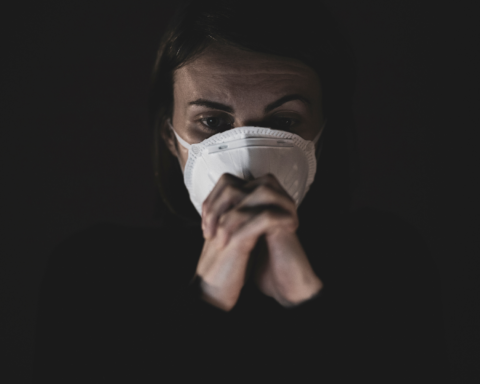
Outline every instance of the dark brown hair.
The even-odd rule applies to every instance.
[[[322,200],[326,199],[330,208],[338,212],[350,208],[351,191],[356,184],[358,167],[357,141],[354,124],[352,103],[356,76],[354,55],[351,48],[328,9],[318,1],[300,0],[290,3],[265,0],[185,0],[180,2],[162,37],[152,75],[149,102],[149,116],[153,134],[152,158],[160,197],[156,215],[172,214],[186,222],[200,223],[199,215],[190,201],[178,160],[171,154],[161,136],[160,130],[165,128],[166,120],[173,115],[173,75],[175,70],[192,61],[214,41],[229,44],[240,49],[271,54],[298,59],[313,68],[320,78],[324,118],[328,119],[322,138],[323,146],[315,180],[322,179]]]

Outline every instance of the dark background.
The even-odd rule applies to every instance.
[[[148,222],[154,210],[155,190],[150,154],[151,135],[147,125],[146,101],[149,78],[162,29],[171,11],[171,1],[85,2],[37,2],[29,1],[3,11],[1,106],[1,159],[2,223],[0,258],[0,380],[6,383],[28,383],[30,379],[38,292],[49,254],[54,246],[67,236],[102,220],[136,225]],[[478,41],[474,27],[478,22],[473,4],[445,2],[367,0],[328,0],[355,48],[360,72],[355,102],[355,111],[365,183],[355,196],[355,207],[368,206],[396,213],[417,228],[428,243],[441,273],[446,336],[454,383],[480,382],[480,357],[478,268],[479,208],[475,182],[478,178],[475,132],[479,127],[478,104]]]

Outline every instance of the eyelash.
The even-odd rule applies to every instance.
[[[222,117],[216,116],[207,116],[209,117],[202,118],[197,121],[200,123],[201,128],[208,132],[218,132],[222,130],[220,129],[212,128],[207,125],[203,122],[209,119],[222,119]],[[282,128],[287,131],[291,128],[299,123],[299,120],[294,118],[288,117],[284,117],[278,116],[280,117],[275,117],[271,120],[278,120],[282,119],[289,120],[293,121],[293,125],[292,123],[288,128]]]

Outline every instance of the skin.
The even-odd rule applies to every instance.
[[[275,116],[288,117],[302,120],[298,125],[290,127],[290,131],[307,140],[312,140],[320,130],[324,120],[322,111],[320,82],[318,76],[312,68],[295,59],[240,50],[226,45],[213,44],[202,55],[189,64],[177,70],[174,75],[174,103],[172,125],[180,136],[186,141],[191,144],[200,142],[216,133],[205,131],[198,119],[214,116],[226,119],[226,123],[232,123],[231,128],[251,125],[270,126],[268,119]],[[312,101],[311,108],[298,100],[287,102],[266,116],[263,110],[265,106],[283,96],[292,93],[300,93]],[[188,150],[182,146],[175,147],[176,137],[164,126],[163,133],[170,151],[178,158],[183,170],[188,158]],[[233,115],[220,111],[198,106],[189,106],[188,103],[199,98],[220,102],[232,106],[235,111]]]
[[[313,69],[298,60],[255,52],[250,52],[226,45],[215,43],[207,48],[200,56],[174,73],[174,103],[172,124],[178,135],[191,144],[200,142],[213,135],[224,130],[242,126],[262,126],[290,131],[307,140],[313,140],[320,130],[324,121],[321,103],[321,88],[318,76]],[[251,242],[244,239],[242,244],[252,244],[244,250],[258,258],[253,271],[256,284],[263,293],[276,299],[281,305],[288,306],[296,305],[319,292],[323,285],[312,269],[295,232],[299,224],[294,202],[272,174],[247,182],[230,175],[221,178],[203,205],[202,227],[206,243],[196,271],[213,285],[219,286],[217,277],[229,269],[214,259],[239,229],[247,223],[253,228],[252,218],[256,217],[256,231],[251,229]],[[177,158],[183,170],[188,158],[188,150],[178,143],[173,133],[166,126],[162,128],[162,136],[172,154]],[[276,204],[283,210],[282,214],[264,213],[260,216],[256,213],[240,214],[238,209],[268,203]],[[297,100],[288,101],[267,114],[263,113],[265,106],[288,94],[299,94],[310,100],[310,104]],[[233,113],[196,105],[192,106],[188,103],[198,99],[206,99],[233,107]],[[212,294],[211,303],[229,311],[236,300],[230,299],[229,304],[219,304],[223,299]],[[248,262],[245,280],[252,272],[253,256]],[[215,263],[224,267],[216,267],[216,273],[206,270],[206,265],[215,265]],[[209,241],[216,244],[216,251],[207,256],[206,248],[213,248]],[[264,238],[257,237],[263,230]],[[229,281],[225,274],[222,281]],[[229,296],[236,298],[236,293]]]

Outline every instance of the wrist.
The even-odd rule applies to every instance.
[[[319,278],[315,277],[310,283],[302,287],[300,287],[293,292],[288,295],[279,295],[275,298],[282,306],[287,307],[293,307],[298,305],[313,298],[319,294],[323,288],[323,284]]]
[[[236,300],[230,299],[225,298],[222,290],[214,289],[202,280],[200,284],[200,299],[213,306],[226,312],[228,312],[236,305]]]

